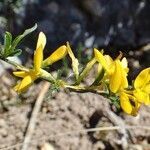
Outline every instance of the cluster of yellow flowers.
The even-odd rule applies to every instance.
[[[133,86],[130,90],[129,87],[127,77],[129,69],[127,66],[127,59],[124,57],[121,61],[120,59],[121,57],[120,56],[114,60],[109,56],[108,55],[104,55],[96,49],[95,50],[95,56],[97,60],[103,67],[106,71],[106,75],[109,83],[109,87],[110,91],[117,94],[120,98],[120,104],[122,109],[128,114],[132,115],[136,115],[141,105],[142,104],[149,105],[150,103],[150,67],[145,69],[142,71],[140,73],[136,78],[134,82]]]
[[[43,68],[54,63],[55,62],[63,58],[67,53],[66,46],[64,45],[59,48],[50,56],[47,59],[43,60],[43,51],[45,47],[46,43],[46,37],[44,33],[42,32],[40,32],[37,43],[36,49],[34,53],[34,62],[33,67],[34,68],[30,69],[25,68],[27,69],[22,68],[21,71],[19,71],[13,72],[14,75],[18,77],[23,78],[21,82],[19,83],[14,87],[15,91],[17,91],[19,93],[26,91],[29,86],[38,78],[43,76],[43,73],[46,77],[46,71],[43,70],[42,68]],[[52,76],[51,77],[52,79]]]
[[[72,61],[72,68],[76,79],[75,83],[69,86],[63,80],[60,85],[64,87],[69,87],[79,91],[91,89],[95,90],[100,90],[107,86],[107,90],[109,91],[108,95],[116,95],[120,100],[120,105],[124,112],[131,115],[136,115],[139,109],[142,104],[149,105],[150,103],[150,67],[145,69],[139,73],[134,82],[132,87],[129,87],[127,77],[129,70],[126,57],[122,58],[122,53],[114,60],[108,55],[104,55],[103,52],[96,49],[94,49],[94,55],[90,62],[86,66],[80,74],[78,68],[79,64],[78,59],[76,59],[68,43],[60,47],[55,51],[47,58],[43,61],[43,51],[45,47],[46,43],[46,37],[44,33],[40,32],[37,43],[36,49],[34,53],[34,64],[32,69],[24,68],[18,71],[12,73],[16,76],[22,78],[22,81],[17,84],[14,88],[19,94],[24,91],[38,78],[42,78],[48,80],[53,83],[57,82],[55,78],[48,72],[44,70],[44,68],[63,58],[64,58],[68,53]],[[95,63],[98,63],[98,72],[99,76],[91,86],[83,88],[80,84]]]

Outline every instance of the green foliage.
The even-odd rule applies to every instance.
[[[7,32],[5,33],[4,38],[4,45],[1,45],[0,52],[0,58],[2,59],[6,59],[8,57],[17,56],[21,54],[22,52],[22,50],[17,48],[18,44],[19,45],[23,38],[24,38],[29,34],[33,32],[37,27],[37,25],[36,23],[33,27],[26,30],[25,30],[23,34],[19,35],[18,35],[13,41],[11,33]]]
[[[47,93],[46,98],[45,100],[48,101],[50,101],[53,96],[60,91],[60,86],[57,84],[51,84],[51,86]]]
[[[99,85],[101,81],[104,76],[105,71],[104,70],[103,68],[98,74],[96,78],[95,79],[95,80],[92,85]]]
[[[77,51],[76,49],[77,53],[77,58],[80,63],[84,65],[88,63],[92,58],[91,55],[87,54],[86,51],[87,51],[82,43],[79,43],[77,46]],[[83,58],[83,56],[84,56],[84,57]]]
[[[6,50],[7,51],[8,51],[11,45],[12,41],[12,37],[11,33],[10,33],[6,31],[4,38],[4,46]]]
[[[120,102],[119,97],[115,96],[110,96],[109,99],[110,99],[112,104],[119,110],[120,108]]]
[[[69,74],[69,70],[68,67],[69,69],[68,60],[66,58],[63,58],[63,64],[62,73],[65,77],[66,76]]]
[[[22,2],[21,0],[0,0],[0,7],[4,6],[7,7],[11,9],[15,9],[15,8],[19,7]]]

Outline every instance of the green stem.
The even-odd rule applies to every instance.
[[[40,72],[40,78],[41,78],[52,83],[56,83],[56,79],[48,72],[42,69],[40,70],[41,74]]]
[[[29,69],[15,62],[8,59],[6,59],[0,58],[2,60],[15,67],[16,69],[24,71],[29,71]]]
[[[108,97],[109,93],[107,91],[99,90],[98,88],[100,87],[96,86],[85,87],[83,86],[78,86],[74,85],[76,86],[70,85],[64,85],[64,87],[69,89],[75,92],[84,93],[88,92],[95,93],[103,95],[107,95]]]
[[[78,85],[79,85],[84,78],[89,72],[94,64],[95,64],[96,60],[94,57],[91,61],[89,61],[84,70],[83,70],[75,84]]]
[[[47,81],[51,82],[52,83],[56,83],[56,81],[54,77],[49,73],[46,71],[42,69],[40,70],[41,72],[40,77],[46,80]],[[13,66],[19,70],[26,71],[27,71],[28,73],[29,69],[15,62],[8,59],[5,59],[1,58],[1,60],[2,60]]]

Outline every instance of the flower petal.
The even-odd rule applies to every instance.
[[[46,37],[44,33],[42,32],[40,32],[38,38],[36,49],[38,49],[42,44],[42,49],[44,49],[46,44]]]
[[[136,98],[138,102],[143,103],[146,105],[149,105],[150,103],[149,94],[145,92],[140,90],[141,89],[137,89],[133,91],[133,93]]]
[[[121,87],[122,89],[123,87],[123,89],[128,87],[128,81],[126,75],[123,74],[122,76]]]
[[[109,70],[107,62],[105,58],[102,53],[95,48],[94,49],[94,53],[95,57],[99,63],[103,66],[106,71],[109,72]]]
[[[128,87],[127,73],[125,69],[126,68],[121,67],[122,71],[122,75],[121,88],[123,88],[123,89]]]
[[[123,68],[127,68],[128,67],[128,63],[126,58],[124,57],[121,61],[121,63],[123,67]]]
[[[33,82],[32,77],[28,75],[29,76],[27,76],[22,80],[18,89],[18,91],[22,92],[23,91],[27,89],[31,84]]]
[[[17,71],[13,72],[14,75],[18,77],[23,78],[29,74],[28,72],[22,71]]]
[[[133,110],[131,115],[136,116],[138,112],[141,105],[141,103],[135,102],[135,106]]]
[[[40,32],[38,38],[36,49],[34,53],[34,68],[36,72],[39,72],[42,64],[43,58],[43,51],[45,47],[46,43],[46,37],[44,33],[42,32]]]
[[[150,94],[150,83],[149,83],[146,85],[145,86],[143,89],[143,91],[149,94]]]
[[[138,76],[136,78],[134,84],[135,89],[144,87],[146,84],[150,82],[150,67],[148,68],[147,68],[140,72]]]
[[[42,65],[43,57],[43,50],[42,46],[39,46],[34,53],[34,68],[35,72],[39,73],[37,72],[39,72]]]
[[[124,57],[121,61],[121,65],[123,69],[126,74],[129,72],[128,63],[127,59]]]
[[[21,83],[20,81],[17,85],[15,85],[13,89],[17,92],[19,93],[19,91],[18,90]]]
[[[122,71],[121,67],[120,62],[119,60],[115,60],[115,68],[114,72],[111,76],[110,78],[110,82],[109,87],[112,92],[115,93],[118,91],[121,85],[122,81]]]
[[[131,95],[124,93],[126,92],[121,92],[120,95],[120,103],[121,107],[123,110],[125,112],[130,115],[135,116],[136,116],[138,112],[141,105],[141,103],[137,102],[135,97]]]
[[[122,92],[120,96],[120,103],[121,107],[125,113],[130,114],[131,115],[133,111],[133,108],[129,99],[127,95],[128,94],[126,94]]]
[[[65,45],[64,45],[60,47],[51,54],[48,58],[43,61],[42,66],[43,67],[45,67],[54,63],[55,62],[56,62],[65,57],[67,53],[67,49]]]
[[[14,87],[14,90],[19,93],[21,93],[27,90],[27,89],[34,81],[34,79],[35,81],[37,77],[33,75],[28,75],[26,76],[25,76],[23,80],[18,84]]]

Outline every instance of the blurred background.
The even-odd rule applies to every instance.
[[[38,24],[38,28],[37,33],[43,31],[46,35],[48,39],[47,47],[50,51],[55,49],[59,46],[66,43],[68,40],[77,52],[79,45],[83,47],[83,51],[87,48],[95,47],[100,48],[105,48],[107,53],[111,53],[116,55],[120,50],[125,52],[126,54],[133,55],[131,51],[139,49],[143,46],[147,45],[150,41],[150,1],[148,0],[93,0],[64,0],[66,1],[58,0],[0,0],[0,31],[1,39],[2,41],[2,36],[6,30],[16,35],[22,32],[27,28],[31,27],[36,23]],[[36,40],[35,32],[32,37],[25,42],[25,46],[27,46],[33,49],[35,44],[32,43]],[[150,61],[148,57],[149,52],[137,52],[143,54],[138,59],[142,65],[144,61]]]
[[[0,0],[0,37],[1,43],[3,35],[6,30],[11,32],[14,36],[22,32],[26,29],[33,26],[36,22],[38,25],[38,30],[32,34],[32,36],[28,37],[24,45],[23,43],[21,48],[27,47],[33,50],[26,53],[32,53],[35,46],[34,42],[36,41],[37,35],[42,30],[46,35],[48,40],[47,45],[47,50],[45,53],[49,54],[53,50],[69,41],[73,47],[74,51],[78,52],[79,47],[82,48],[82,54],[86,53],[87,49],[94,47],[101,48],[105,49],[106,53],[110,54],[115,57],[120,52],[118,51],[123,51],[125,56],[131,57],[131,65],[133,63],[132,59],[136,59],[134,68],[146,67],[149,65],[148,62],[150,62],[149,52],[150,32],[150,1],[148,0],[80,0],[14,0]],[[26,61],[26,58],[21,58],[25,61]],[[147,46],[146,48],[142,48],[143,46]]]
[[[105,50],[105,54],[109,54],[115,59],[121,50],[128,60],[130,69],[129,78],[130,82],[142,69],[150,66],[150,0],[0,0],[0,43],[3,43],[3,38],[5,31],[11,32],[14,37],[22,32],[26,29],[32,27],[35,23],[39,24],[37,30],[30,35],[21,43],[20,47],[23,51],[23,54],[18,58],[21,63],[31,65],[32,61],[33,52],[35,48],[38,34],[41,30],[47,35],[47,43],[45,51],[45,57],[52,53],[55,49],[69,41],[73,50],[81,63],[84,65],[90,58],[93,52],[93,47]],[[35,138],[45,135],[48,136],[57,132],[72,130],[83,129],[91,127],[96,127],[114,124],[108,118],[97,112],[98,108],[103,108],[104,101],[100,97],[95,98],[92,94],[79,96],[78,94],[71,96],[62,92],[52,98],[52,103],[47,100],[44,101],[39,118],[37,128],[42,130],[36,130]],[[35,100],[40,90],[40,85],[33,85],[28,92],[20,96],[19,96],[12,90],[12,86],[16,83],[16,81],[9,72],[1,72],[6,69],[0,62],[0,98],[1,96],[0,105],[0,145],[14,144],[23,139],[26,127]],[[105,132],[104,135],[91,133],[85,136],[72,137],[68,136],[62,137],[63,138],[56,137],[49,140],[58,149],[64,150],[68,149],[77,150],[77,149],[86,150],[113,149],[120,150],[120,145],[116,142],[120,137],[120,135],[116,133]],[[137,150],[141,150],[146,145],[146,150],[150,150],[150,133],[139,130],[130,132],[131,139],[128,139],[130,144],[137,145]],[[150,119],[150,112],[148,108],[143,108],[140,113],[140,117],[134,119],[126,115],[118,113],[117,115],[124,120],[125,123],[132,125],[150,125],[149,121]],[[30,149],[37,149],[38,142]],[[53,66],[55,69],[63,63]],[[57,127],[54,132],[53,127]],[[47,99],[50,98],[48,94]]]
[[[96,0],[64,0],[66,1],[58,0],[0,0],[0,17],[1,27],[0,31],[2,35],[6,29],[15,34],[19,33],[25,29],[32,26],[36,23],[38,24],[38,30],[45,32],[48,37],[48,43],[50,48],[54,48],[63,43],[70,41],[73,45],[77,45],[80,41],[84,46],[90,46],[95,45],[99,47],[110,47],[114,46],[117,48],[129,49],[130,48],[136,48],[146,44],[150,41],[150,1],[148,0]],[[88,45],[84,42],[88,39],[91,39],[91,43]]]

